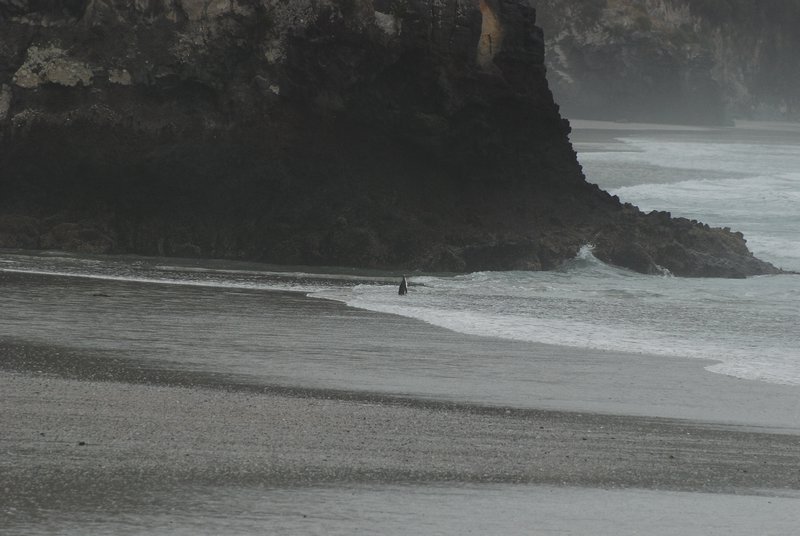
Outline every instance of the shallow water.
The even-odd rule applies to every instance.
[[[797,528],[797,497],[768,497],[627,490],[603,490],[518,486],[365,486],[290,488],[194,488],[176,495],[168,492],[149,492],[128,496],[111,507],[93,508],[85,504],[75,511],[53,513],[40,523],[32,526],[28,519],[19,519],[14,532],[19,535],[72,534],[113,534],[123,536],[144,535],[297,534],[342,535],[371,534],[393,535],[531,534],[640,535],[656,536],[669,535],[792,535]]]
[[[697,279],[645,276],[603,265],[585,248],[580,257],[556,272],[538,273],[525,272],[479,273],[451,278],[421,277],[414,280],[423,284],[408,301],[386,299],[389,289],[380,285],[358,285],[340,299],[351,306],[417,318],[458,332],[580,348],[719,360],[710,370],[742,378],[800,385],[800,336],[795,328],[800,322],[800,289],[798,276],[775,276],[751,278],[747,280]],[[334,297],[330,289],[312,295]]]
[[[700,220],[713,226],[728,227],[744,233],[751,249],[757,256],[788,270],[800,270],[800,136],[763,139],[763,131],[731,129],[720,131],[709,131],[700,135],[696,133],[621,133],[609,143],[578,144],[579,157],[588,178],[622,199],[638,206],[644,211],[657,210],[669,211],[674,215]]]
[[[0,345],[6,342],[33,354],[50,353],[69,370],[74,360],[112,364],[122,359],[131,366],[230,376],[232,381],[274,386],[361,391],[457,401],[484,405],[558,409],[680,418],[792,430],[800,429],[800,399],[792,386],[743,382],[715,374],[698,374],[707,363],[674,358],[538,344],[506,338],[474,336],[429,326],[419,319],[426,308],[434,311],[448,300],[509,307],[493,284],[465,285],[456,278],[436,278],[404,298],[380,276],[370,284],[327,276],[318,281],[309,277],[259,272],[235,263],[206,272],[192,262],[187,271],[174,261],[163,270],[165,259],[89,258],[7,254],[0,256],[24,273],[23,262],[57,271],[74,270],[87,260],[86,273],[72,278],[9,272],[1,273],[4,311],[0,318]],[[517,276],[563,278],[567,287],[541,291],[561,297],[548,299],[576,315],[584,312],[577,300],[585,300],[586,291],[569,287],[575,283],[568,273],[522,274]],[[373,301],[349,308],[336,301],[358,296]],[[608,302],[619,291],[597,288],[598,303]],[[629,285],[617,300],[628,302],[640,292]],[[380,308],[389,303],[397,314],[381,314],[366,309],[376,304]],[[543,301],[532,294],[519,301],[526,307]],[[483,287],[486,295],[473,298],[462,294]],[[307,292],[339,299],[308,299]],[[518,324],[527,329],[536,319],[531,317]],[[278,289],[299,287],[301,292],[274,292]],[[38,370],[34,364],[20,364],[23,370]],[[454,316],[431,317],[434,323]],[[412,308],[409,316],[402,316],[403,308]],[[625,274],[646,282],[648,277]],[[463,323],[463,314],[453,317]]]

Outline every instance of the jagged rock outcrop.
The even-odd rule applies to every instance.
[[[775,271],[749,254],[740,235],[658,215],[645,215],[586,182],[568,139],[569,125],[560,116],[545,79],[543,38],[527,0],[11,0],[0,1],[0,244],[5,247],[255,259],[277,263],[459,271],[490,269],[549,269],[557,266],[591,241],[600,257],[647,273],[662,266],[679,275],[741,276]]]
[[[800,22],[800,5],[797,1],[715,0],[535,0],[540,23],[545,30],[549,76],[554,93],[568,115],[574,117],[618,120],[713,124],[723,124],[735,118],[790,120],[800,120],[800,34],[796,30]]]

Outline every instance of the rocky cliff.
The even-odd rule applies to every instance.
[[[775,270],[751,256],[740,235],[660,214],[645,215],[586,182],[568,140],[569,124],[560,117],[545,79],[544,46],[532,6],[525,0],[2,0],[0,10],[0,247],[256,259],[278,263],[458,271],[490,269],[548,269],[575,255],[582,244],[593,243],[600,258],[647,273],[666,268],[679,275],[741,276]]]
[[[567,114],[573,117],[644,121],[721,124],[736,118],[779,120],[800,120],[800,16],[800,3],[792,0],[535,0],[547,41],[547,63],[553,91]]]

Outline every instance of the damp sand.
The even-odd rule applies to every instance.
[[[305,332],[314,321],[333,322],[351,336],[326,339],[330,355],[357,354],[432,356],[445,351],[488,360],[525,351],[534,363],[524,404],[488,402],[453,387],[437,393],[413,384],[398,388],[359,389],[345,379],[326,386],[269,382],[265,375],[231,374],[190,363],[164,363],[137,359],[135,354],[49,345],[6,335],[0,345],[0,492],[0,526],[12,534],[264,533],[265,527],[279,527],[282,533],[421,533],[456,534],[466,527],[498,527],[507,533],[524,532],[529,521],[550,529],[600,534],[666,534],[683,527],[682,534],[743,534],[754,523],[780,534],[796,515],[800,486],[800,449],[794,388],[731,379],[702,370],[704,363],[687,360],[659,360],[615,354],[589,355],[570,350],[461,336],[411,320],[349,310],[339,304],[278,293],[260,293],[259,303],[284,313],[283,343],[300,357],[314,336]],[[572,505],[546,514],[541,509],[556,502]],[[119,286],[104,287],[112,297]],[[211,292],[200,288],[174,292]],[[98,289],[80,289],[88,297]],[[634,512],[623,505],[640,504]]]

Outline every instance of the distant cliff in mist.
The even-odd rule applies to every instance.
[[[6,0],[0,2],[0,247],[62,249],[73,251],[249,259],[275,263],[457,271],[555,268],[589,242],[602,259],[649,274],[666,268],[678,275],[738,277],[775,270],[750,254],[741,235],[661,213],[644,214],[587,182],[568,139],[569,125],[559,114],[545,77],[545,45],[529,1],[525,0]]]
[[[721,124],[736,118],[800,121],[800,1],[790,0],[532,0],[539,13],[539,22],[546,34],[548,75],[552,89],[565,114],[572,117],[618,120]]]

